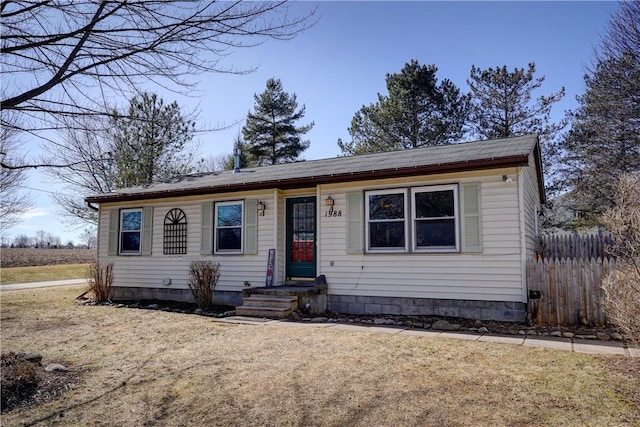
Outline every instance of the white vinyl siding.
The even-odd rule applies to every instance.
[[[518,191],[519,181],[524,180],[527,246],[533,222],[534,203],[537,199],[535,173],[525,166],[520,174],[516,168],[414,177],[331,184],[297,190],[261,190],[144,201],[153,211],[151,256],[131,257],[112,256],[109,235],[115,231],[109,225],[111,216],[118,218],[119,210],[140,207],[126,202],[102,204],[100,208],[99,256],[100,262],[114,262],[114,286],[161,288],[164,276],[173,279],[168,289],[187,289],[189,265],[193,260],[210,259],[221,264],[221,275],[217,291],[243,291],[245,281],[254,286],[264,286],[268,251],[273,248],[277,249],[274,284],[282,284],[285,279],[285,198],[313,194],[318,197],[318,255],[317,274],[326,275],[329,295],[432,298],[523,302],[523,293],[520,204]],[[411,188],[451,185],[458,186],[459,252],[366,252],[366,193],[381,190],[404,192],[411,210]],[[244,227],[244,254],[214,254],[214,204],[233,200],[243,200],[245,208]],[[189,219],[187,235],[187,253],[179,255],[162,255],[163,220],[168,211],[177,207],[181,208]],[[250,240],[246,234],[252,226],[253,203],[256,199],[266,202],[265,216],[256,216],[255,253],[249,253]],[[334,210],[343,211],[342,216],[325,216],[323,202],[329,195],[335,200]],[[408,248],[413,249],[410,212],[407,222]],[[513,183],[502,182],[505,173],[513,177]],[[469,226],[472,217],[479,227]]]
[[[529,260],[533,256],[535,249],[535,238],[538,233],[538,213],[541,203],[539,193],[537,189],[537,171],[532,167],[526,167],[521,170],[523,190],[524,227],[525,237],[525,246]],[[534,164],[533,155],[530,155],[530,164]]]
[[[326,275],[330,294],[360,296],[458,299],[521,302],[523,289],[519,229],[519,209],[517,183],[506,183],[501,180],[504,170],[494,171],[472,172],[421,178],[379,180],[357,183],[325,185],[322,189],[321,200],[330,194],[335,200],[335,209],[351,206],[357,194],[363,194],[384,187],[392,192],[394,184],[398,189],[415,188],[457,184],[459,193],[460,252],[410,252],[392,253],[352,252],[348,229],[353,226],[348,213],[344,219],[320,217],[322,234],[320,273]],[[464,203],[464,191],[467,195],[466,213]],[[474,225],[466,224],[471,217]],[[516,169],[507,169],[511,175]],[[463,236],[468,238],[465,244]]]
[[[188,289],[189,265],[193,260],[210,259],[221,264],[221,277],[216,289],[223,291],[241,291],[245,288],[244,283],[248,282],[255,286],[264,286],[265,282],[267,257],[268,250],[274,247],[275,208],[268,201],[273,199],[273,192],[255,193],[251,199],[267,201],[267,208],[264,216],[257,216],[255,230],[260,230],[260,235],[254,235],[257,248],[254,253],[250,254],[247,246],[244,254],[213,255],[213,203],[226,201],[230,199],[237,200],[248,195],[237,193],[215,198],[202,196],[170,200],[149,201],[153,212],[153,228],[152,253],[149,257],[130,257],[118,256],[109,252],[109,218],[115,214],[117,225],[119,210],[128,208],[125,203],[101,205],[100,220],[99,255],[100,262],[114,262],[114,286],[172,289]],[[189,220],[189,226],[187,230],[187,253],[178,255],[163,255],[163,221],[168,211],[177,207],[182,209]],[[172,278],[171,285],[167,286],[161,285],[164,277]],[[202,241],[203,230],[208,228],[209,232],[203,234],[210,237],[209,243]],[[250,199],[245,199],[245,208],[249,209]],[[282,269],[276,266],[277,273]]]

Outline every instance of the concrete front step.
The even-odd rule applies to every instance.
[[[279,307],[288,309],[293,310],[297,309],[298,298],[290,296],[261,295],[251,295],[251,296],[243,298],[243,307],[266,307]]]
[[[252,317],[265,317],[275,319],[287,319],[290,313],[298,308],[298,298],[294,296],[264,295],[250,295],[243,298],[243,305],[235,308],[237,315]]]
[[[240,306],[236,308],[236,315],[242,316],[253,317],[262,317],[274,319],[287,319],[292,310],[288,308],[278,307],[256,306]]]

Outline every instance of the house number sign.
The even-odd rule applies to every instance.
[[[334,210],[334,207],[332,206],[331,205],[330,209],[325,211],[325,217],[341,217],[342,215],[342,210]]]

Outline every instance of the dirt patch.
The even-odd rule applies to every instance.
[[[42,363],[42,357],[38,354],[17,353],[10,352],[0,355],[1,399],[1,413],[7,413],[17,409],[41,404],[59,397],[62,393],[76,386],[80,381],[82,373],[79,369],[69,369],[65,365],[57,364],[58,368],[49,370],[45,368],[55,366],[49,362]]]

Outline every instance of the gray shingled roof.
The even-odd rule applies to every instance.
[[[111,193],[89,196],[86,201],[96,203],[123,200],[130,200],[235,191],[245,189],[302,187],[322,183],[371,179],[390,176],[405,176],[522,165],[528,164],[528,155],[535,151],[538,138],[534,134],[519,137],[471,142],[399,151],[347,157],[340,157],[242,169],[239,173],[224,171],[216,173],[192,174],[142,186],[119,189]]]

